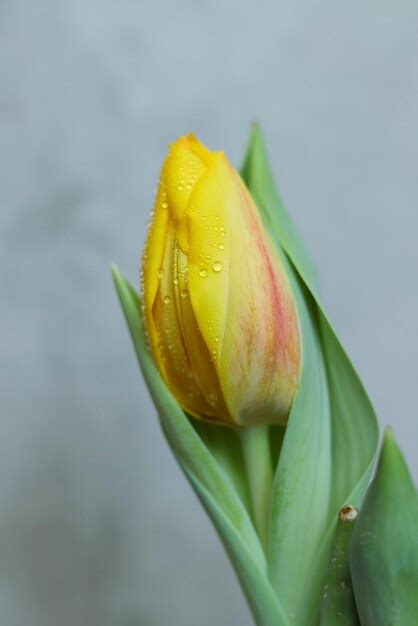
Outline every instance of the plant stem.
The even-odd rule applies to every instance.
[[[259,426],[242,429],[240,432],[244,459],[247,475],[251,505],[252,518],[264,549],[267,550],[271,491],[273,478],[273,471],[268,426]]]

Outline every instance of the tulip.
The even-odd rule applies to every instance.
[[[268,237],[251,196],[241,178],[222,152],[210,152],[193,135],[178,139],[171,147],[163,165],[142,263],[142,286],[144,321],[150,347],[161,376],[184,410],[193,416],[226,425],[249,426],[286,422],[298,383],[300,364],[300,345],[298,319],[292,293],[283,263]]]

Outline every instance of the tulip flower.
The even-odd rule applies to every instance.
[[[239,175],[222,152],[210,152],[193,135],[178,139],[171,147],[163,165],[142,265],[142,282],[145,325],[151,350],[161,375],[180,405],[191,415],[227,425],[249,426],[286,422],[297,387],[300,365],[300,347],[298,319],[291,289],[283,264],[267,235],[250,194]]]
[[[388,626],[387,616],[403,605],[399,623],[415,625],[415,562],[414,533],[413,485],[406,477],[390,445],[370,500],[362,501],[374,463],[378,441],[377,419],[363,386],[329,322],[318,296],[316,270],[277,192],[260,128],[253,126],[240,177],[222,152],[210,152],[192,134],[173,143],[162,169],[142,264],[142,299],[115,266],[113,270],[115,285],[142,372],[168,444],[223,540],[258,626],[325,626],[361,623],[356,609],[376,626]],[[336,528],[338,511],[347,512],[349,503],[360,510],[357,530]],[[379,604],[389,581],[391,586],[385,611]],[[405,495],[391,507],[393,495],[389,488]],[[383,578],[379,574],[382,554],[387,564]],[[364,528],[371,539],[364,550]]]

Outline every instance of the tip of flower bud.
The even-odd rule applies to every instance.
[[[184,151],[201,160],[206,167],[210,165],[213,160],[214,153],[212,152],[198,140],[194,133],[191,132],[187,135],[181,136],[173,143],[170,146],[170,152],[175,154],[179,151],[182,152]]]

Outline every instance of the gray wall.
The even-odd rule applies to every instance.
[[[319,266],[327,308],[371,395],[383,423],[391,422],[416,477],[418,320],[418,173],[418,6],[415,0],[346,2],[322,0],[244,2],[120,0],[3,0],[0,4],[1,315],[0,528],[0,604],[3,623],[12,626],[213,626],[251,626],[246,607],[217,537],[168,451],[137,367],[109,276],[109,265],[114,259],[136,284],[140,251],[159,169],[168,141],[192,129],[212,148],[224,148],[237,165],[240,160],[251,119],[262,120],[284,199]]]

